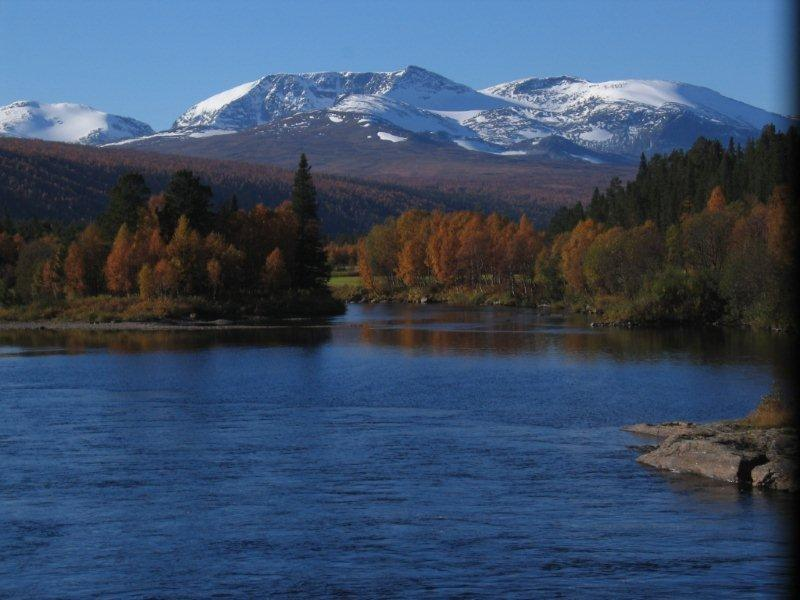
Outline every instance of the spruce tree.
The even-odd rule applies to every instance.
[[[230,235],[230,227],[232,218],[237,214],[239,210],[238,199],[235,193],[229,199],[224,201],[220,206],[216,216],[216,223],[214,230],[222,233],[227,236]]]
[[[204,235],[210,231],[213,223],[213,215],[211,211],[211,200],[213,195],[210,187],[202,184],[199,179],[189,170],[179,170],[172,177],[164,193],[165,201],[163,208],[159,214],[159,225],[165,239],[171,238],[180,217],[185,215],[191,227]]]
[[[316,192],[306,154],[301,154],[299,165],[295,174],[292,195],[292,207],[298,221],[299,228],[294,261],[291,271],[291,281],[293,289],[319,289],[326,286],[330,275],[330,270],[323,246],[317,212]]]
[[[4,232],[10,235],[16,232],[14,223],[6,209],[4,212],[3,222],[0,226],[0,232]]]
[[[104,213],[99,220],[104,237],[109,240],[113,239],[120,227],[125,224],[130,232],[136,230],[140,210],[146,205],[150,192],[143,177],[140,173],[131,172],[121,176],[109,193],[109,203]]]

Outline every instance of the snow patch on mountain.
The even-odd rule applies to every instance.
[[[156,140],[164,138],[190,138],[195,139],[220,136],[233,134],[238,132],[236,130],[232,130],[208,128],[196,128],[198,129],[180,130],[173,131],[171,130],[154,133],[150,135],[142,136],[135,138],[130,138],[114,142],[103,143],[102,146],[119,146],[142,142],[149,140]]]
[[[541,110],[550,110],[561,112],[592,99],[607,102],[631,102],[658,108],[667,103],[677,103],[692,106],[681,94],[676,83],[656,80],[625,80],[601,82],[596,83],[575,77],[564,76],[547,78],[528,78],[500,84],[480,90],[490,96],[505,98],[521,105]]]
[[[0,136],[42,139],[42,140],[86,144],[100,144],[149,135],[154,132],[149,125],[131,118],[109,114],[84,105],[71,103],[44,103],[33,101],[19,101],[0,107]]]
[[[458,139],[454,140],[455,144],[464,149],[477,152],[498,153],[502,151],[502,147],[491,144],[479,139],[472,138],[474,139]]]
[[[329,119],[334,115],[345,114],[352,114],[361,116],[360,121],[368,122],[370,118],[376,118],[413,132],[445,133],[454,136],[474,137],[474,132],[467,128],[460,125],[457,121],[443,117],[433,112],[416,108],[409,104],[388,97],[361,95],[351,95],[345,97],[330,109]]]
[[[402,142],[406,141],[408,138],[381,131],[377,131],[377,136],[382,140],[391,142],[395,143]]]
[[[607,141],[613,138],[613,134],[602,127],[592,126],[589,130],[581,133],[577,136],[581,139],[585,141],[602,142]]]

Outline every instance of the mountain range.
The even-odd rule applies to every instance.
[[[785,130],[793,120],[726,97],[709,89],[688,84],[650,80],[624,80],[595,83],[574,77],[528,78],[476,90],[416,66],[390,72],[335,72],[269,75],[212,96],[190,107],[165,131],[156,132],[142,122],[75,104],[48,104],[23,100],[0,108],[0,137],[34,138],[100,147],[104,161],[118,165],[151,164],[155,155],[226,161],[213,175],[226,183],[217,185],[222,198],[240,187],[239,177],[224,180],[232,162],[293,169],[301,152],[307,153],[316,173],[356,178],[379,191],[398,185],[414,189],[412,205],[445,205],[528,213],[541,223],[556,207],[588,200],[594,187],[605,187],[612,177],[632,178],[640,155],[690,147],[699,136],[743,143],[757,135],[766,123]],[[40,206],[30,192],[44,189],[45,175],[30,183],[18,172],[6,192],[6,209],[13,215],[91,215],[80,211],[80,183],[92,178],[83,174],[74,181],[70,169],[63,167],[72,183],[64,195],[75,209]],[[40,174],[67,150],[56,146],[30,154],[23,146],[0,147],[0,158],[7,161],[6,173],[13,175],[20,165],[36,163]],[[361,205],[362,217],[350,212],[346,219],[331,205],[324,210],[333,221],[327,227],[338,232],[366,226],[372,214],[394,214],[388,205],[375,213]],[[84,155],[73,167],[88,174],[99,155]],[[246,202],[255,202],[257,195],[245,194]],[[140,160],[131,158],[131,151],[143,154]],[[264,201],[278,202],[271,194]]]
[[[327,137],[329,141],[351,137],[354,127],[363,146],[371,150],[416,141],[427,141],[429,145],[501,156],[567,158],[595,163],[623,161],[644,152],[649,154],[687,147],[700,136],[743,143],[757,134],[769,122],[784,130],[790,119],[726,97],[710,89],[684,83],[655,80],[619,80],[593,83],[576,77],[526,78],[477,90],[415,65],[391,72],[332,72],[268,75],[217,94],[195,104],[178,117],[169,130],[156,133],[139,121],[96,111],[80,105],[19,102],[0,108],[0,135],[92,144],[123,143],[144,148],[213,156],[217,145],[226,148],[218,158],[230,152],[231,141],[208,140],[247,132],[258,133],[260,145],[294,139],[308,143],[313,154],[314,138]],[[247,136],[237,139],[244,148],[239,158],[263,160],[252,148],[252,140]]]

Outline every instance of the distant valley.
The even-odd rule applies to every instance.
[[[182,156],[171,156],[116,147],[104,148],[22,139],[0,138],[0,214],[14,218],[77,221],[96,217],[105,208],[108,192],[121,174],[132,171],[141,172],[154,193],[163,189],[172,173],[179,169],[191,169],[213,188],[216,205],[236,195],[240,206],[247,209],[259,202],[274,207],[289,198],[293,171],[269,165]],[[525,213],[541,226],[545,225],[557,207],[568,201],[586,200],[595,186],[605,186],[609,173],[588,166],[553,163],[558,167],[543,165],[529,174],[509,172],[506,184],[500,189],[490,189],[480,181],[464,181],[451,184],[424,185],[333,176],[319,173],[315,176],[320,202],[320,213],[326,231],[332,235],[364,232],[373,224],[412,208],[451,210],[480,209],[516,216]],[[632,176],[633,170],[627,167],[611,167],[611,172],[623,177]],[[534,193],[557,201],[536,201]],[[530,187],[537,177],[545,188]]]

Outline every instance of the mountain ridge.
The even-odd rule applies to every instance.
[[[759,133],[764,124],[774,123],[779,130],[788,127],[790,119],[724,96],[708,88],[684,83],[659,80],[635,79],[594,82],[570,75],[542,78],[523,78],[477,90],[420,67],[411,65],[401,70],[374,72],[329,71],[292,74],[273,74],[219,93],[192,106],[176,119],[170,135],[191,135],[201,129],[240,131],[289,117],[321,110],[335,112],[338,105],[355,96],[387,99],[407,111],[426,112],[446,120],[450,125],[438,128],[449,132],[454,141],[473,140],[523,151],[518,144],[557,135],[592,150],[637,157],[640,152],[651,154],[685,146],[701,135],[718,139],[732,138],[740,144]],[[683,130],[691,130],[692,136],[682,135]]]
[[[535,146],[544,138],[561,137],[592,152],[631,157],[687,147],[699,136],[742,143],[756,136],[768,122],[784,130],[793,120],[725,96],[705,87],[680,82],[649,79],[629,79],[594,82],[577,76],[527,77],[476,89],[419,66],[411,65],[394,71],[329,71],[269,74],[222,91],[192,105],[175,119],[171,128],[158,132],[133,119],[103,113],[82,105],[17,102],[0,108],[0,135],[35,138],[89,144],[132,143],[145,148],[156,138],[174,137],[188,140],[231,134],[290,119],[297,129],[297,117],[322,112],[333,122],[343,113],[359,113],[365,121],[381,119],[413,133],[439,133],[461,148],[479,152],[538,156]],[[85,114],[70,116],[32,114],[66,106],[81,108]]]

